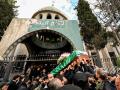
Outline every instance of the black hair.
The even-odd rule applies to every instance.
[[[100,77],[102,80],[106,80],[106,76],[101,74]]]
[[[43,80],[45,80],[49,78],[45,75],[43,78]]]

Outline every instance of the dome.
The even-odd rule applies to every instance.
[[[53,11],[57,12],[62,13],[59,9],[56,8],[51,6],[46,6],[48,7],[41,8],[40,11]]]
[[[38,14],[41,12],[50,12],[48,11],[52,12],[55,12],[61,15],[65,18],[68,19],[67,17],[63,12],[56,8],[52,6],[48,6],[43,8],[42,8],[35,13],[33,14],[32,18],[33,18]]]

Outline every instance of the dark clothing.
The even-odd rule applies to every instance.
[[[89,87],[89,90],[96,90],[96,83],[93,83],[93,81]]]
[[[110,82],[106,80],[106,81],[104,81],[104,86],[103,86],[103,90],[116,90],[115,87],[112,86],[112,84]],[[113,89],[114,88],[114,89]]]
[[[117,90],[115,88],[113,89],[112,85],[111,84],[108,80],[104,80],[103,82],[98,83],[98,85],[96,86],[98,86],[97,90],[113,90]]]
[[[24,83],[22,82],[19,86],[17,90],[28,90],[26,83]]]
[[[81,61],[80,66],[77,66],[76,64],[75,68],[75,72],[79,71],[84,72],[88,72],[92,74],[94,74],[95,73],[93,67],[89,65],[85,64],[84,65]]]
[[[86,73],[78,71],[78,72],[75,73],[73,79],[73,80],[78,81],[82,81],[86,82],[88,79],[88,75],[87,77]]]
[[[16,90],[28,90],[28,88],[23,85],[21,86]]]
[[[76,85],[80,87],[81,88],[83,89],[81,90],[88,90],[88,85],[89,87],[88,82],[88,77],[86,73],[78,71],[79,72],[76,72],[73,78],[73,82],[75,86]]]
[[[115,81],[111,81],[110,84],[112,89],[110,90],[117,90],[115,85]]]
[[[83,90],[81,88],[72,84],[67,84],[69,85],[65,85],[61,88],[57,90]]]
[[[66,71],[64,75],[67,79],[69,84],[73,83],[72,82],[73,77],[75,73],[74,74],[74,70],[69,70],[67,71]]]
[[[83,68],[84,66],[84,71],[87,72],[92,73],[90,74],[94,74],[95,73],[93,68],[90,66],[86,64],[84,64]]]
[[[8,90],[17,90],[18,88],[18,87],[14,81],[10,81],[9,85]]]

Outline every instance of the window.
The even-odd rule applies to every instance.
[[[52,19],[52,18],[51,14],[48,14],[47,17],[47,19]]]
[[[61,18],[57,15],[55,15],[55,19],[59,19]]]
[[[109,52],[110,57],[113,64],[113,65],[117,66],[116,60],[117,60],[116,56],[114,52]]]
[[[43,15],[41,14],[39,14],[39,19],[42,19]]]

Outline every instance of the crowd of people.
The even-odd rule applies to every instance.
[[[46,67],[40,66],[41,65],[36,66],[32,65],[27,69],[24,75],[15,75],[12,80],[11,80],[8,82],[3,82],[1,85],[0,90],[120,90],[120,72],[112,74],[106,71],[102,68],[97,67],[97,66],[92,64],[90,60],[83,58],[82,58],[79,56],[78,56],[68,65],[63,69],[56,75],[52,75],[50,72],[51,70],[55,68],[55,66],[51,66],[51,69],[50,67],[46,65]]]

